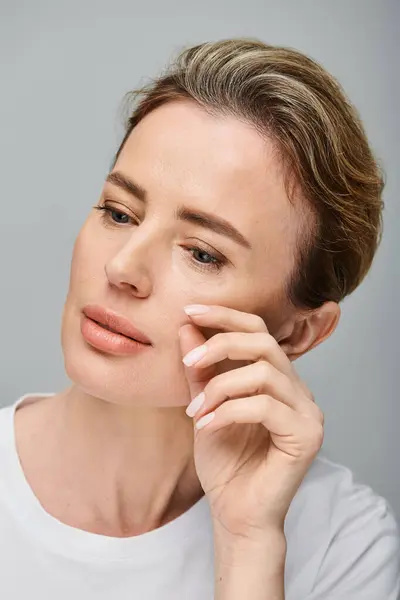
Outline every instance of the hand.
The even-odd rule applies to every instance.
[[[261,539],[267,528],[283,531],[284,520],[293,497],[322,444],[324,418],[311,393],[299,377],[288,357],[268,331],[261,317],[217,305],[203,307],[209,311],[189,316],[195,325],[187,324],[180,328],[180,344],[186,366],[185,371],[192,399],[197,397],[196,404],[204,397],[204,402],[195,414],[194,460],[198,477],[209,502],[214,522],[218,529],[236,538]],[[217,374],[217,364],[226,359],[241,362],[241,367]],[[224,330],[207,340],[196,326]],[[202,356],[195,363],[191,364],[192,349]],[[187,412],[193,415],[188,406]]]

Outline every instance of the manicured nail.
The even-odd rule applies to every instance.
[[[194,416],[203,404],[205,399],[205,395],[204,392],[202,392],[194,398],[188,406],[186,410],[186,414],[190,417],[194,417]]]
[[[201,305],[188,305],[184,307],[184,310],[187,315],[192,315],[203,314],[207,312],[209,312],[210,308],[209,306]]]
[[[213,420],[215,416],[215,411],[204,416],[197,421],[195,426],[197,430],[198,429],[201,429]]]
[[[185,355],[185,356],[182,360],[186,366],[191,366],[197,362],[206,354],[208,349],[206,345],[202,345],[197,347]]]

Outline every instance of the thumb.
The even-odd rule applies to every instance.
[[[188,367],[183,363],[185,374],[189,387],[191,398],[192,399],[200,393],[211,378],[215,375],[216,369],[214,365],[204,368],[197,368],[196,365]],[[194,348],[203,344],[207,341],[203,334],[194,325],[186,324],[179,329],[179,336],[182,355],[182,358]]]

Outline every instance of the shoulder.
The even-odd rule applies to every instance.
[[[386,500],[377,494],[367,485],[358,482],[350,469],[319,455],[315,460],[300,487],[287,516],[288,566],[293,576],[297,576],[300,562],[308,574],[307,584],[311,593],[310,599],[346,597],[363,600],[383,598],[390,600],[396,600],[400,585],[400,550],[398,526],[392,508]]]
[[[316,510],[322,511],[325,519],[329,518],[329,528],[331,532],[346,526],[350,527],[356,520],[359,524],[372,525],[382,523],[387,520],[393,528],[397,528],[392,509],[387,500],[375,492],[370,486],[363,483],[358,480],[351,469],[341,464],[332,461],[321,455],[313,463],[305,479],[303,492],[306,503],[311,503],[315,515]]]

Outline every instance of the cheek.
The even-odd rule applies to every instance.
[[[88,235],[87,231],[83,229],[76,239],[72,255],[70,274],[70,292],[74,291],[81,285],[87,282],[93,285],[93,282],[98,281],[100,277],[105,277],[104,268],[106,257],[102,255],[106,249],[104,242],[101,244],[94,243],[95,237]]]
[[[190,265],[186,261],[181,255],[178,259],[173,259],[170,274],[164,279],[164,284],[169,289],[165,291],[164,296],[174,298],[176,303],[180,304],[183,310],[184,305],[193,304],[221,304],[225,301],[232,298],[232,292],[235,286],[232,278],[223,273],[217,275],[210,272],[200,272]]]

